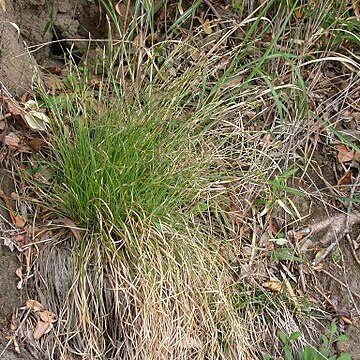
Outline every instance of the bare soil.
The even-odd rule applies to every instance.
[[[9,213],[5,203],[1,199],[0,204],[0,231],[1,235],[0,246],[0,354],[0,358],[5,360],[22,359],[30,360],[34,359],[23,347],[20,343],[21,355],[17,354],[14,350],[13,342],[8,340],[12,339],[9,331],[11,324],[13,314],[16,314],[20,307],[24,305],[23,294],[21,290],[17,286],[20,280],[16,273],[17,270],[22,267],[20,259],[21,255],[17,249],[13,245],[12,241],[7,234],[9,227],[8,223],[9,219]],[[13,181],[9,173],[5,169],[0,169],[0,188],[5,194],[8,199],[10,199],[11,193],[15,190]],[[9,202],[13,205],[13,201]]]

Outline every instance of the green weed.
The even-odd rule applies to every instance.
[[[332,321],[329,337],[323,334],[321,338],[322,344],[319,349],[309,345],[303,347],[296,351],[294,350],[293,343],[301,337],[301,332],[294,332],[289,335],[283,332],[279,332],[278,336],[283,346],[284,360],[290,360],[294,359],[303,360],[351,360],[351,356],[347,353],[344,353],[338,356],[334,355],[331,355],[332,347],[336,342],[344,342],[348,341],[347,336],[343,335],[336,336],[337,330],[336,324]],[[264,360],[271,360],[271,356],[269,354],[265,354]],[[296,355],[294,358],[294,351]]]

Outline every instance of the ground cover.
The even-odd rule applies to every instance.
[[[109,38],[106,42],[91,42],[89,50],[79,55],[66,50],[57,66],[49,67],[20,102],[4,95],[4,163],[15,179],[15,188],[3,197],[8,219],[3,238],[21,254],[22,264],[17,272],[25,306],[13,316],[4,333],[9,345],[25,344],[37,358],[66,359],[225,359],[302,358],[301,348],[312,353],[306,358],[357,357],[358,296],[359,172],[359,67],[358,8],[355,3],[326,1],[320,9],[317,3],[273,1],[251,4],[216,2],[130,2],[126,5],[101,2],[108,16]],[[347,332],[350,343],[335,340]],[[320,336],[325,334],[333,340],[322,344]]]

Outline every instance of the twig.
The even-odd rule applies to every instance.
[[[323,297],[327,304],[335,308],[334,304],[332,302],[320,288],[315,285],[312,287]]]
[[[302,265],[299,266],[299,267],[300,283],[301,281],[302,290],[305,294],[307,290],[305,279],[305,278]]]

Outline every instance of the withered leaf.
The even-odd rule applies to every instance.
[[[269,229],[271,233],[272,236],[274,237],[279,233],[280,229],[280,228],[275,218],[271,217],[270,216],[269,225]]]
[[[15,337],[13,340],[14,350],[16,353],[20,355],[21,353],[19,345]]]
[[[347,318],[349,317],[341,316],[341,318],[345,324],[349,325],[353,324],[352,323],[351,319]]]
[[[29,141],[28,142],[29,147],[35,151],[40,149],[44,144],[44,140],[41,138],[34,138]]]
[[[34,331],[33,336],[35,340],[39,340],[42,336],[51,330],[52,326],[52,324],[48,322],[44,322],[40,320],[39,320],[36,325],[36,327]]]
[[[45,310],[41,311],[39,313],[40,318],[43,322],[54,323],[57,321],[57,316],[53,312]]]
[[[21,280],[22,278],[22,268],[20,267],[16,269],[15,273]]]
[[[9,149],[10,150],[15,150],[19,148],[20,144],[20,138],[14,133],[10,133],[4,137],[4,143]]]
[[[351,185],[353,180],[352,173],[351,171],[347,171],[338,181],[337,184],[338,186],[347,185]]]
[[[338,158],[340,162],[345,162],[353,160],[355,157],[355,151],[351,150],[346,146],[341,144],[342,145],[337,145],[336,148],[338,152]]]
[[[202,25],[203,27],[203,31],[204,29],[205,34],[209,35],[213,32],[211,27],[211,23],[210,23],[209,19],[206,19]]]
[[[30,309],[36,312],[45,310],[44,309],[44,306],[42,304],[37,301],[32,299],[28,299],[26,302],[26,308]]]
[[[21,229],[24,228],[25,224],[26,224],[26,220],[22,217],[18,215],[17,214],[14,218],[14,225],[19,228]]]
[[[24,114],[24,118],[29,127],[34,130],[44,131],[46,128],[46,124],[50,122],[49,118],[43,113],[39,111],[31,111],[28,113]]]
[[[0,6],[3,12],[6,12],[6,5],[5,0],[0,0]]]
[[[277,281],[266,281],[268,282],[264,282],[262,285],[264,288],[273,292],[282,292],[283,290],[283,286],[281,282]]]

